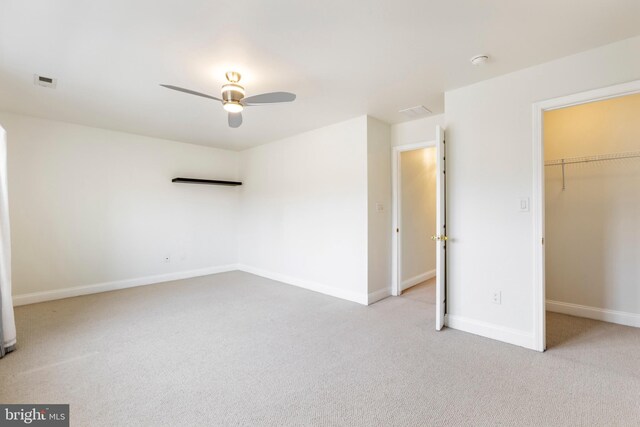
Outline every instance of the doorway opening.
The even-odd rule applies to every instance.
[[[435,326],[438,331],[444,327],[446,307],[446,184],[445,141],[444,130],[438,126],[436,130],[436,140],[413,144],[393,147],[392,156],[393,202],[392,295],[397,296],[410,291],[418,298],[435,305]]]
[[[398,294],[403,294],[435,305],[436,252],[436,246],[430,237],[436,234],[436,145],[432,146],[399,152],[399,189],[398,220],[399,260],[398,266],[399,284]]]
[[[603,334],[601,330],[613,327],[610,323],[640,327],[640,249],[640,138],[640,81],[539,103],[535,109],[537,126],[536,193],[534,197],[537,231],[536,258],[536,346],[540,351],[566,342],[579,336]]]

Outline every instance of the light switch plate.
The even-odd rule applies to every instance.
[[[377,204],[376,202],[376,212],[380,213],[384,211],[384,206],[383,204],[378,202]]]
[[[519,211],[522,212],[529,212],[530,208],[530,205],[529,198],[521,198],[518,200],[519,204]]]

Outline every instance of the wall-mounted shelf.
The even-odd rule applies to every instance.
[[[173,181],[171,182],[178,183],[200,184],[211,185],[234,186],[242,185],[242,182],[235,181],[213,180],[190,178],[177,177],[171,180]]]

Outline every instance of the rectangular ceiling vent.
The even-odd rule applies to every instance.
[[[399,112],[407,117],[412,118],[416,118],[432,114],[432,112],[424,106],[422,105],[418,105],[420,106],[417,106],[401,110]]]
[[[57,84],[57,79],[52,78],[38,75],[34,75],[34,84],[45,87],[51,88],[55,88]]]

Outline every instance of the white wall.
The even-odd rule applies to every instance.
[[[430,278],[434,277],[436,265],[436,244],[429,238],[436,233],[436,166],[435,147],[400,152],[400,187],[402,204],[401,209],[401,274],[402,290],[410,287]]]
[[[436,127],[440,126],[444,127],[445,118],[445,114],[440,114],[397,124],[391,126],[391,142],[392,146],[397,146],[435,140],[436,134]]]
[[[354,119],[247,150],[242,153],[243,186],[241,200],[241,225],[239,235],[239,259],[242,269],[267,277],[364,304],[369,304],[390,295],[391,267],[391,164],[390,125],[363,115]]]
[[[239,191],[232,187],[173,184],[171,178],[178,176],[237,180],[239,173],[239,153],[24,116],[1,113],[0,122],[7,130],[10,207],[13,257],[13,289],[18,303],[75,294],[61,290],[98,284],[80,293],[148,282],[150,277],[160,281],[192,274],[204,274],[235,263],[237,258],[236,232]],[[22,299],[18,296],[31,293],[39,294]],[[168,254],[172,258],[168,264],[163,261]]]
[[[640,159],[566,165],[566,190],[562,191],[562,175],[560,166],[545,167],[546,255],[546,287],[547,309],[589,317],[602,316],[602,310],[617,310],[617,319],[605,319],[640,326],[640,222]],[[545,159],[547,160],[640,150],[640,94],[544,112]]]
[[[531,197],[533,190],[533,136],[532,103],[548,99],[640,78],[640,37],[627,40],[445,93],[447,141],[448,241],[448,322],[450,326],[534,349],[534,244],[542,237],[534,235],[533,214],[518,212],[519,197]],[[493,291],[502,291],[502,305],[492,303]]]
[[[373,118],[367,116],[367,160],[368,192],[368,302],[372,303],[390,295],[391,281],[391,240],[392,236],[391,175],[391,150],[390,129],[389,125]]]
[[[70,124],[2,113],[0,119],[9,134],[9,176],[12,218],[15,303],[21,304],[231,270],[237,268],[367,305],[390,294],[390,130],[387,124],[364,116],[239,153]],[[244,180],[242,188],[176,184],[169,181],[175,176]],[[376,209],[382,203],[382,213]]]
[[[247,150],[242,152],[242,177],[243,181],[239,237],[239,262],[249,271],[289,283],[366,304],[368,300],[367,255],[368,224],[367,145],[367,116],[357,118]]]

